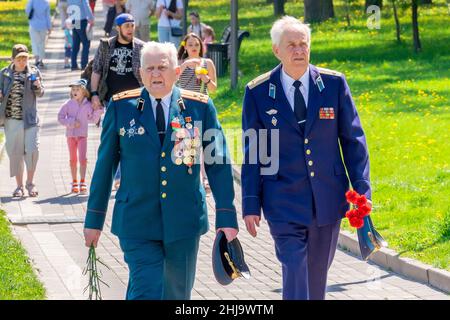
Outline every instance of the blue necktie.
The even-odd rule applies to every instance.
[[[302,86],[302,84],[299,80],[295,80],[297,81],[294,81],[293,85],[295,89],[294,94],[294,111],[296,118],[297,121],[301,129],[304,129],[306,121],[307,110],[306,109],[306,104],[302,94],[300,90],[300,86]]]

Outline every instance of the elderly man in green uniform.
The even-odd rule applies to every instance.
[[[172,43],[147,42],[141,52],[141,72],[144,88],[122,92],[113,96],[104,118],[102,135],[87,208],[84,233],[86,246],[97,245],[104,224],[113,177],[120,160],[122,168],[122,182],[116,195],[111,227],[114,234],[118,236],[130,274],[126,299],[190,299],[194,282],[197,256],[200,236],[208,231],[207,206],[205,200],[205,191],[200,182],[198,156],[201,150],[210,150],[214,161],[205,155],[205,167],[216,205],[216,231],[223,230],[229,242],[235,238],[238,232],[231,165],[224,137],[212,100],[202,94],[181,90],[174,86],[180,73],[176,49]],[[205,133],[209,137],[207,142],[201,137]]]

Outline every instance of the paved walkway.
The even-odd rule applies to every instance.
[[[47,67],[44,71],[46,95],[38,101],[42,123],[40,154],[36,180],[40,193],[38,198],[13,199],[9,196],[15,187],[13,178],[9,178],[8,160],[5,154],[0,163],[0,199],[10,219],[52,218],[83,219],[87,200],[87,196],[75,196],[70,194],[70,174],[68,165],[69,161],[63,127],[58,124],[56,119],[59,108],[63,101],[68,98],[68,84],[79,76],[79,72],[71,72],[63,69],[63,32],[55,26],[47,45]],[[88,279],[82,274],[88,251],[84,246],[81,223],[52,224],[42,223],[38,224],[14,225],[13,230],[28,252],[40,278],[46,287],[48,299],[86,299],[87,295],[82,293]],[[222,287],[214,279],[211,264],[211,252],[214,235],[212,230],[201,238],[196,280],[192,299],[281,299],[281,281],[280,266],[275,257],[273,245],[266,223],[264,221],[256,239],[250,238],[241,220],[239,237],[246,254],[246,260],[252,270],[252,278],[248,280],[238,279],[228,286]],[[450,299],[447,295],[428,286],[404,278],[396,274],[380,268],[372,263],[367,263],[342,251],[338,251],[330,272],[327,299]],[[123,299],[127,283],[128,271],[118,244],[118,239],[109,232],[111,220],[110,210],[98,250],[98,255],[110,266],[111,270],[104,270],[104,280],[111,286],[103,288],[103,299]],[[89,133],[88,154],[89,161],[87,179],[90,180],[96,159],[96,152],[99,143],[100,129],[92,126]],[[97,40],[101,34],[102,21],[97,19],[95,36]],[[209,212],[213,213],[214,201],[210,195],[208,198]],[[97,17],[102,16],[101,5],[97,5]],[[236,185],[236,199],[240,199],[240,187]],[[213,231],[214,215],[210,214],[210,224]],[[114,193],[109,204],[109,209],[114,205]],[[241,204],[236,201],[240,216]],[[99,41],[95,40],[91,43],[96,47]]]

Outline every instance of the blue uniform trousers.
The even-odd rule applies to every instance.
[[[126,300],[186,300],[190,299],[195,277],[197,255],[199,246],[199,237],[188,238],[166,244],[161,241],[144,240],[120,238],[120,245],[124,253],[124,258],[129,268],[129,281],[126,296]]]
[[[310,226],[305,226],[297,223],[268,221],[270,231],[275,243],[276,255],[282,266],[282,272],[283,284],[282,295],[284,300],[325,300],[327,275],[335,254],[340,227],[340,221],[334,224],[319,227],[315,218]]]

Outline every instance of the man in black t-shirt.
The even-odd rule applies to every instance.
[[[137,88],[143,85],[139,72],[140,64],[140,52],[145,42],[133,37],[135,28],[134,19],[130,14],[120,14],[115,20],[118,35],[107,39],[102,39],[94,59],[91,80],[91,92],[93,104],[99,106],[107,104],[110,98],[115,94],[119,92]]]
[[[115,20],[117,33],[119,35],[106,39],[100,39],[100,45],[95,56],[92,69],[91,82],[91,94],[94,107],[100,107],[107,104],[112,96],[117,93],[128,90],[139,88],[143,85],[139,70],[140,66],[140,53],[143,46],[144,42],[134,37],[135,25],[133,16],[125,13],[117,16]],[[120,182],[120,165],[116,173],[114,187],[118,189]]]

